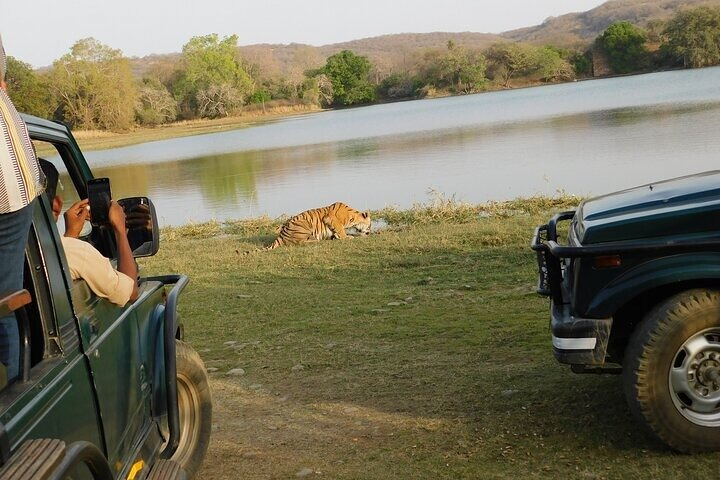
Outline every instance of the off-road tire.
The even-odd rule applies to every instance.
[[[684,452],[720,451],[720,380],[717,380],[720,362],[720,292],[714,290],[696,289],[683,292],[668,298],[648,313],[631,337],[625,356],[623,376],[625,394],[631,411],[643,423],[662,441],[672,448]]]
[[[206,369],[200,357],[194,349],[182,341],[176,340],[178,402],[179,406],[180,435],[178,448],[170,459],[179,463],[187,474],[192,479],[202,463],[208,447],[212,425],[212,407],[211,396]]]
[[[179,463],[171,460],[158,460],[154,465],[146,480],[188,480],[187,474],[181,467]]]

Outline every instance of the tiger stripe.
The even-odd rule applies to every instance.
[[[299,244],[304,242],[338,238],[339,239],[348,238],[345,229],[353,227],[363,234],[370,233],[371,221],[369,214],[360,212],[341,202],[337,202],[329,206],[308,210],[296,215],[285,222],[280,229],[279,235],[272,244],[268,245],[266,249],[273,249],[285,245]]]

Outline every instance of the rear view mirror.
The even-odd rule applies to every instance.
[[[132,197],[118,200],[118,204],[122,207],[125,213],[128,240],[132,251],[135,258],[155,255],[159,249],[159,231],[155,209],[149,198],[145,197]]]

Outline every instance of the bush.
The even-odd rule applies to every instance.
[[[628,73],[646,69],[649,65],[649,54],[645,46],[647,40],[647,36],[644,30],[626,21],[612,24],[599,38],[600,44],[609,56],[611,66],[616,73]]]

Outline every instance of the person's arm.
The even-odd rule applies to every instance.
[[[124,274],[133,279],[133,290],[130,297],[130,301],[136,300],[139,294],[137,283],[137,267],[129,244],[125,222],[125,216],[123,208],[117,202],[112,201],[109,211],[109,219],[115,235],[118,259],[117,260],[117,269]]]

